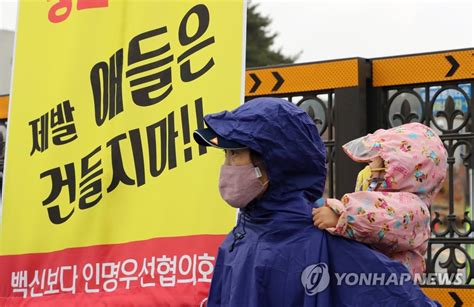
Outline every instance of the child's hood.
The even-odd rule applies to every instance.
[[[344,145],[343,149],[351,159],[357,162],[368,162],[379,156],[386,162],[385,180],[380,190],[410,192],[418,195],[429,205],[432,199],[438,192],[446,176],[447,162],[447,152],[440,138],[428,127],[419,123],[412,123],[385,130],[381,129],[376,132],[354,140]]]

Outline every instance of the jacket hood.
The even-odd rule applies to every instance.
[[[447,166],[447,152],[441,140],[432,129],[419,123],[411,123],[385,130],[381,129],[372,134],[356,139],[344,145],[343,149],[351,159],[357,162],[369,162],[380,156],[385,162],[386,166],[385,180],[381,190],[392,191],[399,191],[415,193],[429,205],[434,197],[439,191],[446,176]]]
[[[286,100],[277,98],[257,98],[249,101],[232,111],[226,111],[205,116],[205,123],[222,137],[242,144],[261,155],[264,161],[270,180],[269,188],[262,199],[277,199],[283,195],[294,192],[303,192],[306,197],[312,201],[319,199],[323,195],[326,174],[325,157],[325,146],[320,137],[317,128],[306,112]]]

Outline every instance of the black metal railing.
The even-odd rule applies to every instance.
[[[463,81],[438,84],[431,84],[388,88],[384,90],[385,99],[384,104],[385,112],[384,127],[388,128],[411,122],[419,122],[431,127],[438,133],[445,146],[448,153],[448,161],[447,177],[445,185],[432,205],[432,219],[431,223],[432,235],[428,243],[427,260],[427,273],[444,272],[451,274],[463,273],[467,285],[472,284],[474,280],[474,263],[473,259],[474,249],[474,233],[472,215],[474,195],[472,195],[474,186],[472,145],[474,138],[472,116],[474,104],[472,95],[473,83]]]
[[[428,243],[427,258],[427,273],[446,272],[450,274],[463,273],[466,285],[474,284],[474,233],[472,215],[474,196],[474,175],[472,170],[474,166],[474,157],[471,153],[474,140],[474,127],[473,123],[474,103],[472,92],[474,86],[472,82],[455,82],[392,87],[379,89],[383,101],[374,101],[379,111],[367,110],[367,126],[373,130],[377,128],[389,128],[412,122],[419,122],[431,127],[438,133],[448,152],[448,161],[447,178],[444,186],[431,207],[432,217],[431,225],[432,233]],[[336,94],[334,90],[328,91],[297,93],[290,95],[271,95],[287,99],[304,109],[314,121],[327,148],[327,161],[328,173],[325,193],[325,197],[336,197],[336,187],[339,183],[339,195],[342,191],[351,192],[347,182],[342,187],[341,178],[336,177],[336,168],[338,164],[336,144],[341,143],[340,138],[347,138],[348,126],[353,125],[355,120],[351,114],[343,114],[336,117]],[[346,123],[336,123],[336,118],[343,119]],[[344,131],[337,131],[336,127],[344,127]],[[376,114],[376,118],[368,116]]]

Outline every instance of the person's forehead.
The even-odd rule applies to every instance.
[[[247,148],[243,148],[245,149],[231,149],[233,150],[225,149],[226,154],[227,153],[231,153],[244,155],[246,154],[250,154],[250,150]]]
[[[378,156],[379,157],[374,158],[373,160],[369,161],[368,162],[369,165],[372,166],[382,165],[386,163],[384,159]]]

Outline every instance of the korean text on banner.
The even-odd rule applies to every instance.
[[[217,189],[218,168],[223,159],[221,152],[200,147],[192,141],[192,130],[204,127],[203,114],[234,108],[242,102],[245,5],[244,1],[157,1],[57,0],[53,1],[26,1],[20,3],[15,55],[0,239],[0,296],[6,299],[40,297],[45,300],[55,294],[71,293],[78,297],[133,290],[136,294],[146,287],[156,292],[154,296],[176,300],[179,295],[186,302],[196,302],[206,295],[218,245],[235,220],[235,212],[223,204]]]

